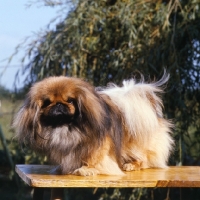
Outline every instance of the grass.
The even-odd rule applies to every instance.
[[[5,140],[10,140],[14,137],[14,133],[11,130],[11,125],[13,117],[16,111],[17,111],[21,104],[21,101],[14,101],[14,102],[10,99],[9,98],[7,99],[1,98],[0,101],[0,123],[4,136],[7,139]],[[2,149],[2,145],[0,142],[0,149]]]

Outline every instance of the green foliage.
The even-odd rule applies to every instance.
[[[30,61],[25,70],[31,70],[31,74],[27,77],[31,82],[52,75],[65,75],[76,76],[86,78],[97,84],[105,84],[111,80],[115,80],[119,81],[131,75],[134,71],[138,70],[142,71],[146,74],[151,74],[158,75],[162,68],[167,66],[169,71],[173,70],[179,67],[184,67],[186,62],[189,64],[197,57],[199,45],[198,41],[199,33],[199,2],[195,1],[191,3],[175,1],[149,1],[145,0],[141,1],[136,0],[118,1],[82,1],[78,2],[76,7],[69,13],[65,19],[56,26],[55,30],[49,30],[42,34],[26,46],[27,50],[27,55]]]

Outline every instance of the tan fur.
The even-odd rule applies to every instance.
[[[172,125],[169,121],[163,118],[162,109],[162,102],[157,93],[163,92],[160,86],[166,82],[168,78],[165,76],[162,80],[156,83],[149,84],[141,83],[136,84],[134,80],[125,81],[123,86],[119,87],[114,85],[98,91],[88,83],[80,79],[63,77],[51,77],[37,83],[31,88],[23,105],[15,117],[13,125],[16,130],[19,141],[25,144],[37,152],[47,155],[51,163],[58,165],[62,174],[73,174],[86,176],[100,174],[111,174],[124,175],[123,171],[140,170],[138,169],[153,167],[166,167],[169,156],[172,149],[173,143],[170,133]]]
[[[106,137],[104,141],[102,146],[97,149],[91,156],[88,160],[84,162],[86,164],[76,170],[75,170],[74,174],[81,175],[90,175],[105,174],[109,175],[113,174],[114,175],[118,174],[119,175],[123,175],[123,174],[118,165],[114,154],[113,153],[111,148],[113,145],[111,140],[109,139],[111,138]]]

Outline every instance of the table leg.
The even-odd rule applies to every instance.
[[[36,200],[43,199],[43,196],[45,188],[34,188],[33,196],[33,200]]]
[[[64,188],[52,188],[51,191],[51,200],[64,200]]]

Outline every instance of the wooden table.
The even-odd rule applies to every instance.
[[[176,166],[170,167],[166,169],[147,169],[138,171],[126,172],[124,176],[113,176],[103,175],[89,176],[85,177],[72,175],[60,175],[51,171],[56,167],[47,165],[16,165],[16,171],[23,181],[32,187],[39,188],[45,187],[54,188],[94,187],[118,187],[122,188],[139,187],[200,187],[200,167],[192,166]],[[55,190],[55,193],[57,193],[59,190]],[[52,199],[56,199],[53,196]]]

